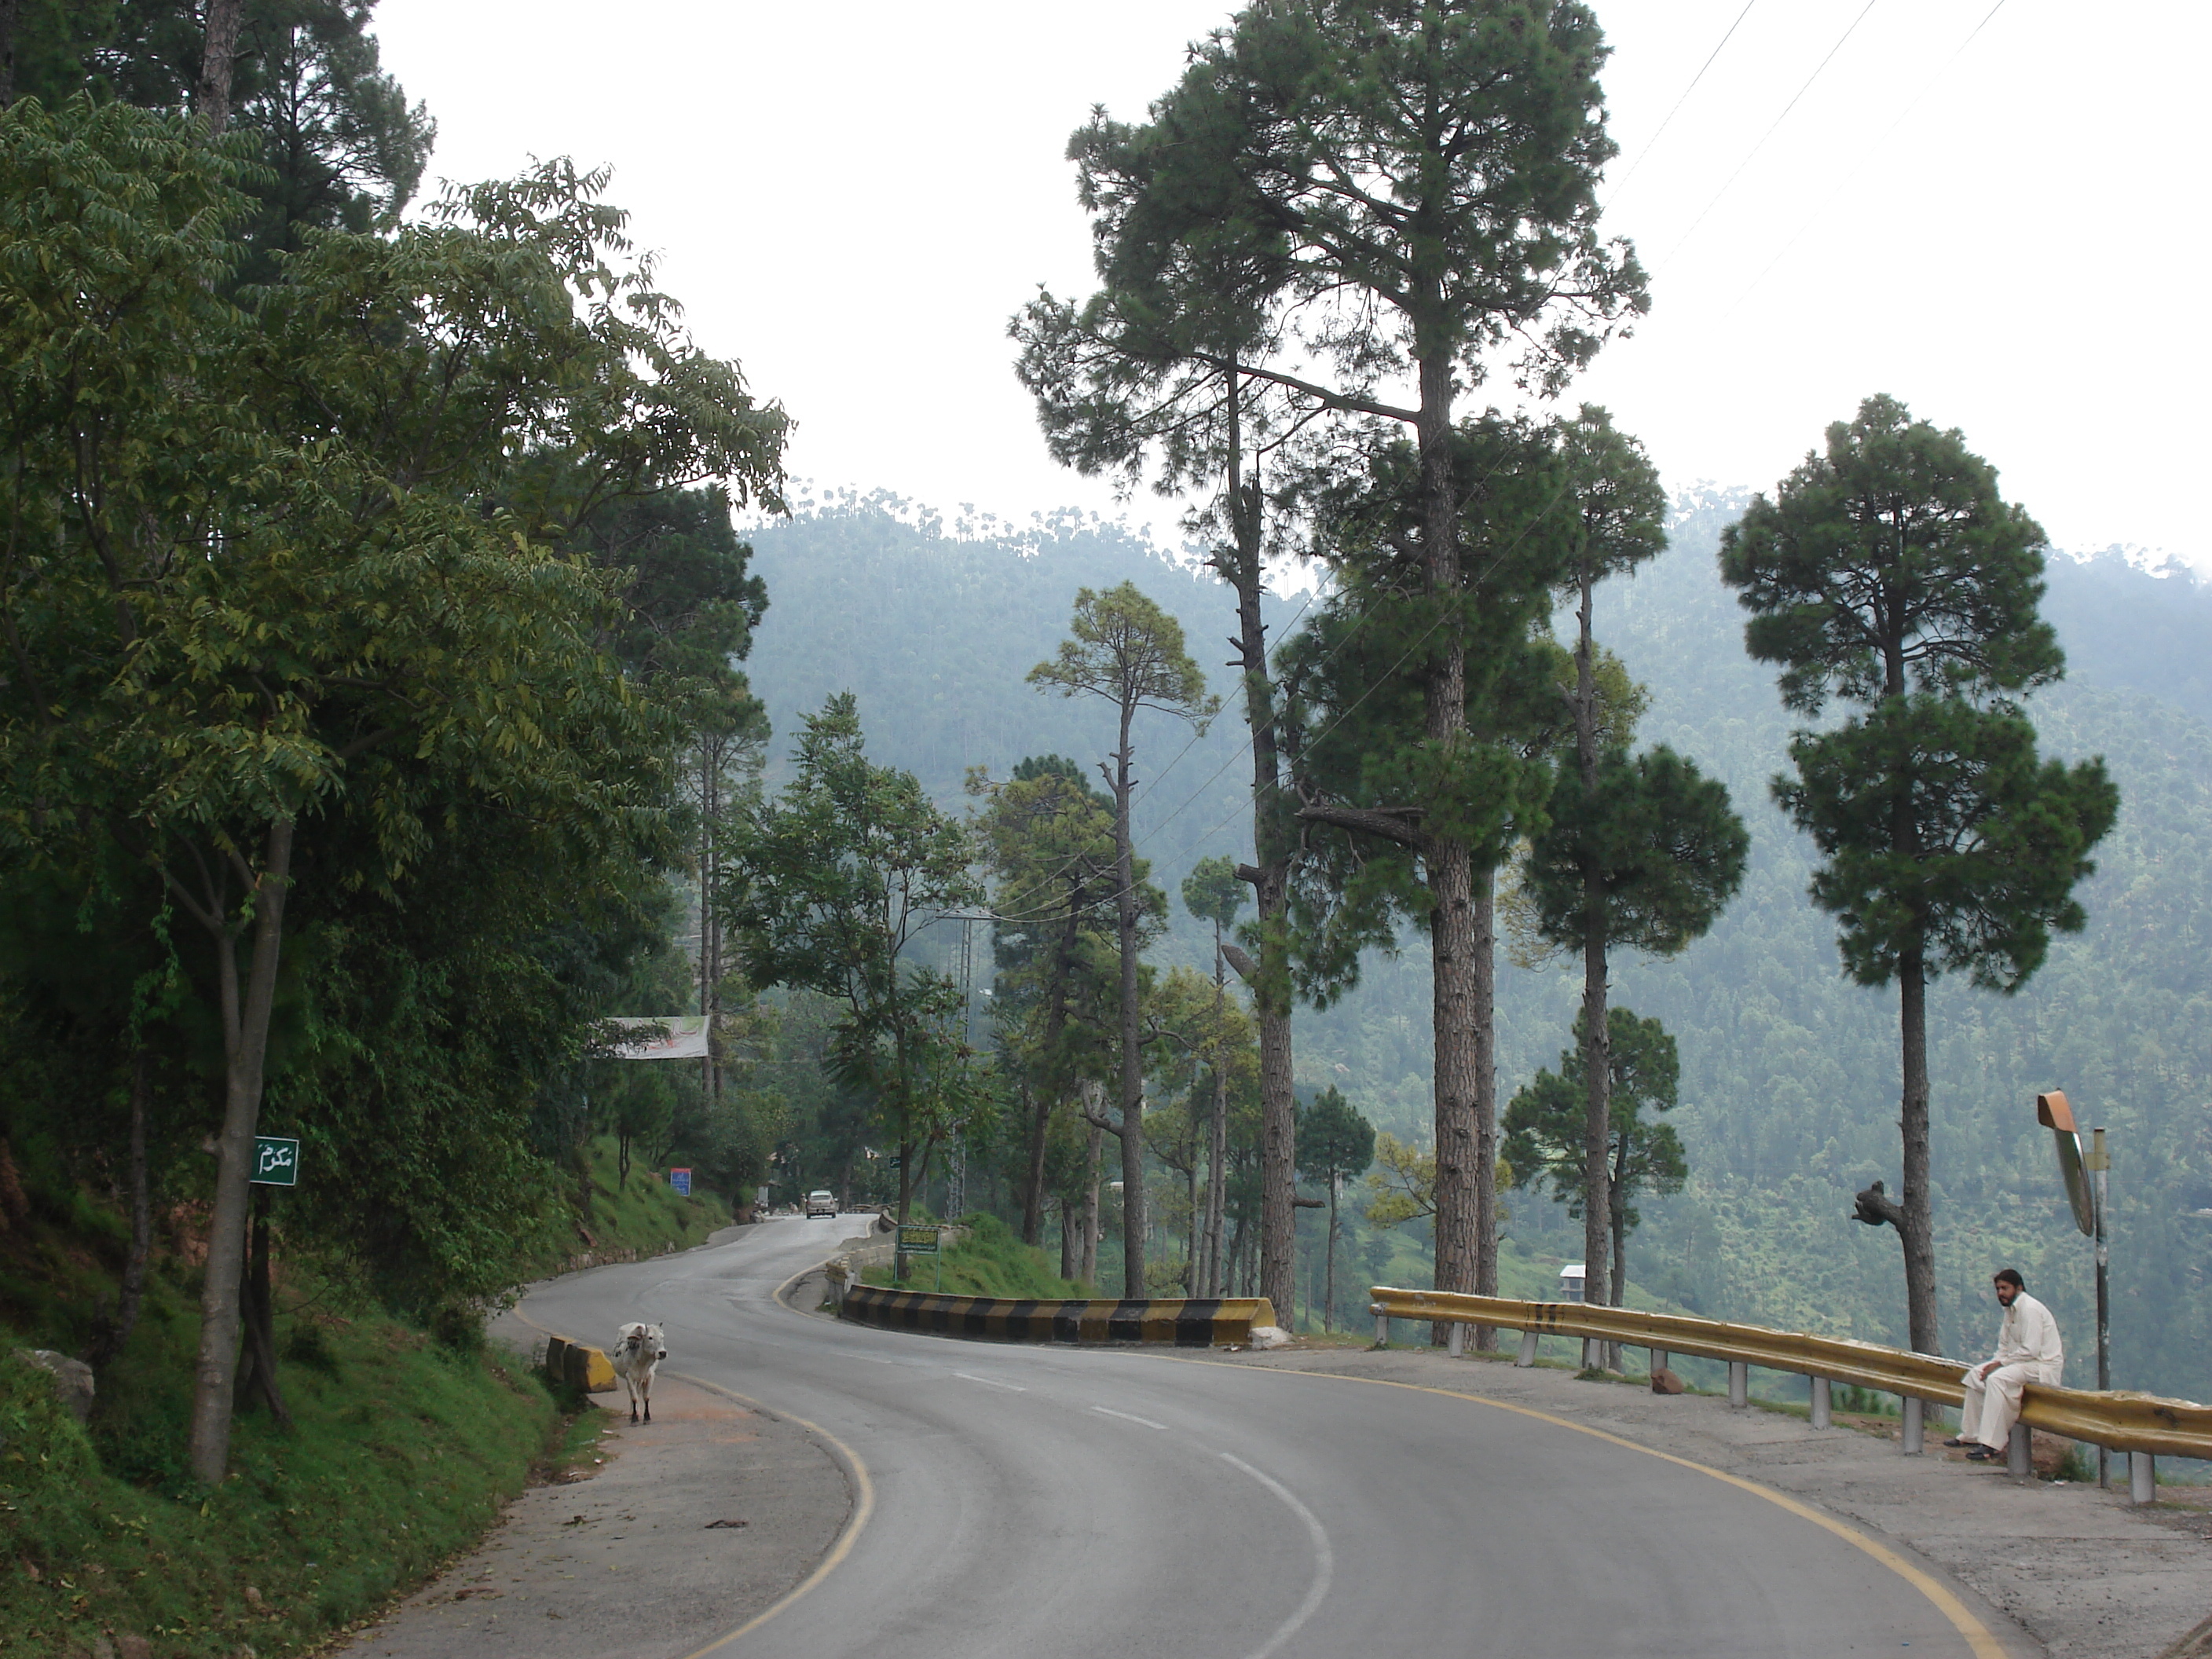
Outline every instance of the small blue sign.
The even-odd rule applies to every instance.
[[[669,1172],[670,1185],[678,1195],[690,1196],[692,1170],[688,1168],[672,1168]]]

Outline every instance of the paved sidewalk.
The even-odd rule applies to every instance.
[[[1269,1352],[1216,1355],[1234,1363],[1375,1378],[1487,1397],[1534,1409],[1776,1488],[1887,1537],[1963,1582],[2043,1643],[2052,1659],[2154,1659],[2212,1613],[2212,1547],[2203,1489],[2161,1487],[2161,1503],[2145,1512],[2127,1505],[2124,1472],[2111,1493],[2088,1485],[2021,1480],[1942,1450],[1936,1430],[1923,1456],[1904,1457],[1896,1440],[1844,1425],[1816,1431],[1801,1417],[1754,1408],[1736,1411],[1712,1395],[1654,1395],[1644,1386],[1578,1381],[1571,1371],[1401,1347],[1382,1351],[1297,1347]]]
[[[802,1428],[664,1373],[656,1380],[651,1425],[617,1424],[602,1440],[605,1466],[588,1480],[532,1488],[514,1504],[482,1547],[337,1651],[349,1659],[669,1659],[692,1652],[763,1610],[809,1572],[831,1547],[851,1507],[842,1468]]]

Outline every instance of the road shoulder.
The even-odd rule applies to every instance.
[[[1714,1396],[1656,1395],[1641,1387],[1578,1380],[1569,1371],[1405,1348],[1384,1350],[1317,1349],[1214,1356],[1255,1367],[1340,1375],[1449,1390],[1540,1412],[1761,1485],[1814,1505],[1904,1547],[1949,1577],[2054,1659],[2154,1659],[2212,1610],[2212,1583],[2203,1537],[2128,1507],[2124,1483],[2113,1492],[2077,1484],[2013,1480],[2000,1470],[1947,1459],[1931,1439],[1929,1455],[1904,1457],[1895,1440],[1847,1426],[1814,1431],[1802,1417],[1754,1408],[1735,1411]]]
[[[546,1659],[598,1659],[612,1651],[655,1659],[690,1654],[768,1608],[806,1577],[834,1544],[850,1511],[853,1499],[842,1468],[805,1428],[721,1393],[665,1373],[655,1384],[652,1425],[616,1424],[601,1442],[607,1463],[589,1480],[526,1491],[475,1552],[337,1651],[351,1659],[482,1659],[486,1653],[526,1653]]]

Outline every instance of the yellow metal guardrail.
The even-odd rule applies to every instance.
[[[1375,1287],[1370,1306],[1379,1320],[1402,1319],[1478,1325],[1522,1331],[1525,1352],[1533,1358],[1533,1339],[1542,1334],[1589,1339],[1652,1349],[1656,1355],[1682,1353],[1808,1376],[1899,1395],[1905,1399],[1956,1406],[1964,1400],[1961,1376],[1969,1363],[1864,1343],[1690,1316],[1572,1303],[1544,1303],[1454,1293]],[[2021,1422],[2067,1437],[2142,1454],[2212,1458],[2212,1407],[2137,1393],[2095,1391],[2030,1384],[2024,1392]]]

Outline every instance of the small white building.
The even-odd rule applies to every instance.
[[[1583,1302],[1586,1274],[1584,1263],[1572,1263],[1562,1267],[1559,1273],[1560,1300],[1571,1303]]]

